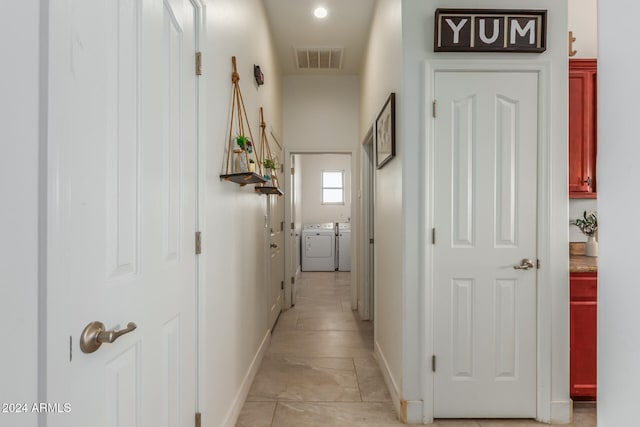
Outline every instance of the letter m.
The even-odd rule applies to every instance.
[[[510,37],[510,44],[516,44],[516,34],[522,37],[526,37],[527,33],[529,33],[529,44],[535,45],[536,36],[535,31],[535,19],[529,20],[523,29],[517,19],[511,20]]]

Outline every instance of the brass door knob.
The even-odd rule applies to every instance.
[[[115,331],[114,330],[106,331],[103,322],[95,321],[88,324],[82,332],[80,340],[80,348],[85,353],[94,353],[104,343],[113,343],[118,338],[123,335],[133,331],[138,327],[133,321],[128,323],[126,328],[121,330]]]
[[[520,265],[513,266],[514,269],[519,270],[528,270],[534,267],[533,261],[530,259],[522,259]]]

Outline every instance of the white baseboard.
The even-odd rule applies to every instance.
[[[423,418],[423,402],[418,400],[407,400],[406,403],[406,418],[405,422],[411,424],[423,424],[424,419]]]
[[[572,406],[571,400],[566,401],[551,401],[551,424],[568,424],[571,422]]]
[[[375,341],[374,346],[374,356],[377,361],[382,373],[393,403],[399,418],[399,419],[403,420],[403,413],[400,395],[397,385],[394,380],[391,374],[389,367],[385,358],[381,350],[377,341]]]
[[[256,354],[253,359],[241,384],[241,386],[233,401],[233,403],[222,425],[225,427],[234,427],[237,421],[253,382],[269,345],[271,337],[271,330],[268,330]]]

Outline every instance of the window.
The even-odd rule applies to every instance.
[[[322,171],[322,204],[344,204],[344,171]]]

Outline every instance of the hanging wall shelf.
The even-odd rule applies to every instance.
[[[277,175],[277,170],[269,145],[266,133],[266,124],[264,120],[263,109],[261,106],[260,110],[261,130],[261,136],[258,155],[259,164],[264,167],[264,177],[266,182],[260,185],[255,185],[255,191],[260,194],[268,194],[282,195],[284,194],[279,187],[279,183]]]
[[[257,152],[253,147],[253,141],[254,141],[248,121],[246,110],[239,84],[240,77],[237,71],[236,58],[234,55],[231,60],[233,69],[232,76],[233,92],[231,110],[231,115],[226,153],[226,160],[224,169],[224,173],[220,175],[221,178],[241,185],[261,183],[267,182],[262,173],[262,163]]]
[[[255,191],[261,194],[268,194],[266,195],[272,194],[280,196],[284,195],[283,191],[276,187],[260,186],[255,186]]]
[[[237,173],[221,175],[221,177],[228,181],[234,182],[243,186],[249,184],[254,184],[263,183],[267,180],[254,172],[241,172]]]

